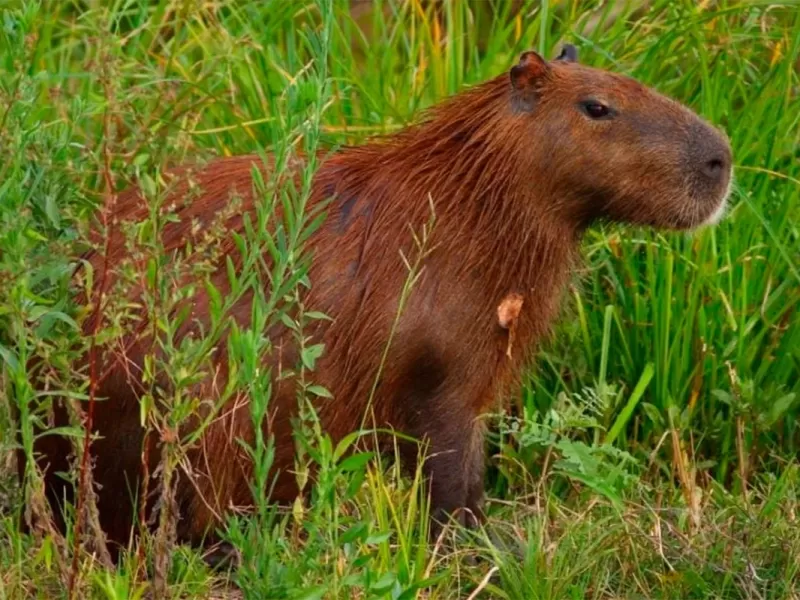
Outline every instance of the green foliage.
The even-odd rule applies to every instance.
[[[201,596],[236,585],[253,598],[524,598],[647,597],[796,598],[800,584],[797,457],[800,449],[800,18],[796,4],[748,1],[636,3],[376,0],[366,8],[341,0],[179,2],[172,0],[87,1],[6,3],[0,16],[0,598],[64,596],[73,556],[78,563],[78,588],[91,597]],[[331,394],[313,381],[316,362],[326,350],[307,330],[324,316],[299,303],[309,259],[302,246],[321,221],[304,207],[315,165],[311,160],[298,187],[257,176],[258,210],[235,241],[243,267],[205,261],[192,265],[165,254],[158,234],[172,216],[163,207],[166,167],[186,160],[250,152],[274,155],[278,173],[298,150],[308,154],[395,130],[441,97],[505,71],[525,48],[553,56],[563,40],[578,44],[581,62],[627,73],[686,103],[728,132],[734,151],[736,177],[730,213],[719,226],[688,235],[618,227],[595,227],[584,241],[585,260],[553,339],[545,344],[520,393],[521,414],[497,419],[488,485],[491,519],[486,532],[458,533],[458,549],[427,543],[427,505],[419,472],[412,478],[357,447],[362,431],[336,445],[320,428],[313,410]],[[14,449],[32,457],[35,430],[48,421],[53,397],[67,398],[76,456],[84,446],[80,419],[90,395],[87,372],[72,367],[92,341],[78,329],[88,315],[72,302],[76,292],[95,289],[103,273],[73,280],[90,218],[136,179],[143,185],[151,217],[126,233],[145,270],[126,267],[94,342],[108,345],[136,322],[122,295],[128,285],[141,284],[148,313],[159,323],[157,341],[147,363],[141,419],[154,433],[186,432],[166,446],[158,494],[168,507],[182,451],[196,441],[221,406],[197,397],[195,384],[210,369],[209,352],[227,327],[230,381],[223,398],[246,391],[254,425],[268,416],[272,377],[259,360],[273,351],[262,332],[279,321],[292,332],[301,360],[287,369],[296,382],[301,412],[296,428],[298,482],[312,497],[284,514],[263,500],[273,458],[272,441],[259,434],[245,449],[254,462],[254,514],[231,517],[222,534],[239,552],[243,565],[234,573],[210,573],[194,550],[172,546],[168,510],[158,533],[109,570],[74,543],[74,509],[65,539],[46,529],[20,533],[25,510],[41,510],[41,475],[28,463],[24,498],[16,482]],[[175,334],[188,316],[179,308],[201,288],[211,297],[211,324],[196,337],[177,343]],[[233,301],[252,290],[256,294],[249,326],[231,325],[227,312]],[[231,292],[223,296],[208,275],[226,268]],[[208,248],[227,234],[217,224],[209,229]],[[410,255],[407,293],[412,293],[417,258]],[[156,371],[173,391],[164,398]]]

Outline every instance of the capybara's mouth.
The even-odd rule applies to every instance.
[[[733,185],[733,170],[731,169],[725,190],[716,207],[712,213],[700,225],[715,225],[722,221],[726,214],[729,206],[729,200]]]
[[[714,202],[709,203],[704,199],[695,200],[706,210],[701,211],[706,214],[692,227],[698,227],[715,225],[722,221],[727,213],[729,206],[729,200],[731,193],[734,179],[733,168],[730,167],[726,175],[724,187],[721,193],[716,193]],[[709,210],[703,206],[708,203],[713,209]]]

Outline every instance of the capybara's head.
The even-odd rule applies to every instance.
[[[679,229],[686,229],[717,221],[723,215],[732,177],[732,159],[730,146],[725,136],[686,107],[625,76],[580,65],[574,46],[566,46],[557,60],[547,61],[534,52],[525,52],[510,72],[512,116],[531,168],[543,167],[549,178],[548,185],[554,198],[571,203],[566,212],[586,221],[601,219]]]

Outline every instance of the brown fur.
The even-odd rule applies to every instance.
[[[452,98],[431,110],[422,122],[385,139],[340,151],[323,160],[314,178],[311,207],[334,197],[323,226],[308,242],[314,257],[305,305],[334,317],[313,332],[327,347],[312,378],[336,396],[318,406],[325,429],[336,439],[359,428],[398,307],[399,296],[407,273],[399,251],[411,254],[411,229],[419,232],[430,215],[430,197],[437,212],[434,245],[397,327],[373,405],[376,427],[389,426],[431,443],[425,468],[437,517],[464,507],[480,515],[483,474],[482,430],[479,419],[529,359],[537,341],[548,333],[576,257],[581,234],[593,220],[603,219],[676,228],[695,227],[708,218],[724,200],[730,175],[730,153],[726,140],[687,109],[625,77],[572,63],[570,52],[550,63],[528,52],[511,71]],[[132,522],[131,496],[139,473],[144,434],[139,426],[139,374],[147,340],[129,346],[125,362],[109,354],[107,361],[117,360],[97,395],[110,399],[96,404],[95,426],[102,438],[93,444],[102,523],[112,541],[126,543]],[[251,504],[249,462],[235,438],[253,439],[245,397],[230,401],[188,457],[191,466],[178,489],[180,538],[196,541],[230,509]],[[254,156],[216,160],[197,174],[201,197],[179,210],[180,222],[166,226],[164,245],[175,250],[204,231],[190,226],[193,218],[206,223],[227,206],[234,188],[244,198],[241,212],[252,211],[251,168],[261,162]],[[294,451],[289,420],[296,406],[293,384],[276,382],[267,430],[277,438],[275,501],[291,501],[297,492],[291,470]],[[63,468],[69,445],[62,439],[47,436],[37,446],[51,466],[47,477],[53,500],[63,491],[52,474],[54,466]],[[141,219],[147,210],[135,189],[119,196],[118,209],[122,219]],[[227,377],[224,342],[215,357],[219,371],[199,391],[212,401]],[[592,121],[580,108],[587,97],[608,104],[616,110],[614,119]],[[120,235],[111,242],[110,265],[117,265],[127,254]],[[251,297],[236,305],[233,316],[244,325],[249,321]],[[718,179],[698,172],[710,159],[722,162]],[[207,298],[201,293],[192,315],[207,323]],[[506,298],[514,298],[513,316],[505,325],[499,312]],[[212,279],[223,295],[229,290],[223,268]],[[98,271],[104,258],[95,252],[88,257]],[[241,231],[241,216],[232,216],[227,226]],[[159,452],[151,438],[151,473]],[[230,241],[218,250],[229,256],[234,248]],[[173,194],[177,200],[186,194],[185,182]],[[270,332],[277,344],[286,332]],[[289,365],[295,356],[276,356]]]

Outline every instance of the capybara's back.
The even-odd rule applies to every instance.
[[[315,175],[309,208],[325,206],[328,217],[307,242],[313,258],[303,304],[332,318],[315,322],[311,335],[326,346],[312,377],[335,396],[318,404],[322,424],[335,440],[363,426],[392,428],[429,444],[425,468],[435,517],[457,514],[463,523],[481,516],[484,460],[481,416],[514,379],[554,320],[584,229],[598,219],[684,229],[715,221],[723,210],[731,176],[731,155],[726,139],[689,110],[630,79],[576,64],[571,46],[554,62],[527,51],[509,72],[464,92],[431,110],[420,124],[364,146],[346,148],[323,159]],[[144,454],[155,472],[161,440],[151,434],[146,452],[139,405],[145,354],[152,351],[151,327],[145,313],[139,327],[102,355],[102,376],[93,424],[101,438],[92,444],[102,523],[112,541],[126,544],[133,523]],[[254,440],[247,395],[239,392],[228,400],[189,453],[178,489],[179,537],[196,542],[230,510],[251,505],[252,463],[236,439]],[[229,229],[242,233],[242,214],[254,210],[251,170],[271,168],[253,156],[215,160],[195,174],[194,200],[181,202],[189,187],[185,181],[174,190],[178,220],[165,226],[163,241],[168,250],[198,244],[205,227],[230,207],[234,192],[243,202],[223,220]],[[274,378],[270,412],[263,427],[276,441],[274,501],[290,501],[296,496],[291,419],[296,412],[296,389],[291,379]],[[212,355],[216,369],[193,390],[203,403],[197,414],[206,414],[225,388],[228,372],[225,335]],[[53,502],[65,492],[52,472],[64,467],[69,445],[64,439],[48,436],[39,441]],[[412,232],[421,233],[434,207],[435,226],[410,295],[397,318],[402,290],[409,274],[404,258],[417,255]],[[298,361],[288,330],[277,326],[266,333],[273,340],[272,372]],[[209,324],[209,297],[200,288],[176,342]],[[224,259],[239,256],[228,236],[214,251],[219,269],[211,279],[223,297],[230,293]],[[148,210],[135,189],[120,194],[117,208],[126,220],[144,219]],[[109,285],[129,252],[118,229],[108,249]],[[250,325],[252,294],[239,298],[231,312],[244,327]],[[87,256],[98,273],[106,257],[97,253]],[[408,448],[402,459],[412,466],[417,450]]]

